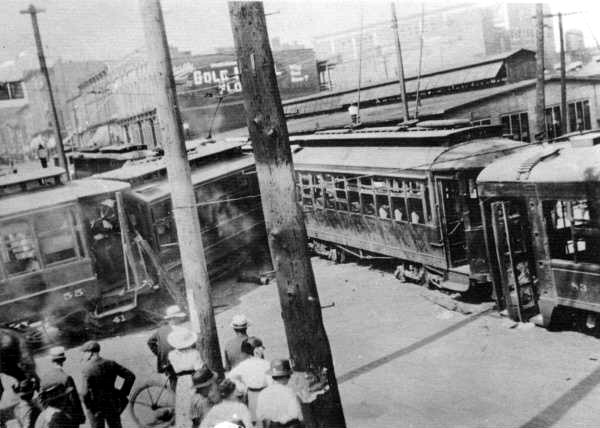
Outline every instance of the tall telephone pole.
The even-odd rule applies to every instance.
[[[544,30],[543,3],[537,3],[536,6],[536,88],[536,100],[535,111],[536,115],[535,134],[537,140],[542,140],[546,139],[545,109],[544,54]]]
[[[320,302],[314,276],[307,249],[307,236],[302,213],[297,203],[292,158],[286,124],[274,69],[274,64],[268,37],[262,1],[231,1],[228,5],[241,77],[248,128],[253,147],[271,255],[275,269],[280,302],[290,355],[295,371],[311,373],[327,383],[328,389],[311,403],[302,405],[305,423],[308,428],[341,428],[346,426],[334,369],[329,342],[323,323]]]
[[[408,101],[406,97],[406,91],[404,71],[403,61],[397,20],[395,4],[393,1],[391,4],[392,26],[394,34],[397,56],[398,76],[400,87],[401,94],[404,113],[404,120],[406,123],[409,119]]]
[[[223,374],[220,351],[210,292],[210,286],[201,234],[201,229],[185,146],[182,122],[177,102],[175,83],[162,12],[159,0],[139,0],[146,42],[149,65],[158,88],[156,96],[157,113],[162,139],[168,178],[171,194],[172,210],[176,226],[184,279],[188,308],[191,324],[199,339],[199,349],[204,362],[213,370]]]
[[[38,56],[41,71],[44,75],[48,92],[50,105],[52,113],[55,135],[61,164],[64,168],[67,176],[67,180],[70,180],[70,174],[67,159],[64,150],[64,148],[57,111],[50,78],[44,53],[37,17],[38,13],[44,12],[44,10],[36,8],[32,3],[28,8],[19,12],[22,14],[30,14]]]

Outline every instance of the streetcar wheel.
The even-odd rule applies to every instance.
[[[175,397],[173,391],[170,390],[168,382],[152,381],[148,381],[135,390],[130,400],[130,410],[132,418],[138,427],[144,428],[148,427],[157,428],[165,428],[172,425],[175,415]]]

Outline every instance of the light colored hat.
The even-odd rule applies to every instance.
[[[178,349],[184,349],[189,348],[194,345],[197,341],[197,334],[185,328],[179,328],[172,331],[167,337],[167,341],[173,348]]]
[[[62,346],[57,346],[50,348],[49,353],[49,354],[52,361],[62,360],[66,359],[65,350],[66,349]]]
[[[184,313],[178,305],[173,305],[166,308],[164,319],[180,318],[184,318],[187,316],[185,312]]]
[[[270,364],[270,369],[266,371],[266,374],[274,377],[278,377],[291,376],[292,372],[289,360],[285,359],[273,359]]]
[[[241,314],[237,314],[239,315],[235,315],[232,319],[231,326],[235,329],[243,329],[247,328],[250,323],[248,321],[245,315]]]

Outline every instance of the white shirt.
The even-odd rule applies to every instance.
[[[270,368],[270,363],[264,359],[253,356],[241,362],[229,372],[228,377],[233,380],[238,379],[242,381],[246,387],[254,389],[261,389],[267,387],[272,381],[270,376],[266,375],[266,371]]]
[[[191,348],[181,350],[173,350],[169,352],[168,357],[169,361],[174,369],[175,373],[180,373],[182,372],[201,369],[204,364],[202,359],[198,350]]]
[[[256,412],[258,420],[266,420],[281,423],[286,423],[295,419],[302,421],[302,413],[298,398],[292,389],[285,385],[274,383],[261,391],[258,397]]]

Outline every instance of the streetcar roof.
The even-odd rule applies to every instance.
[[[42,189],[30,192],[11,195],[4,198],[0,199],[0,211],[3,217],[26,212],[34,210],[47,208],[75,201],[82,198],[90,197],[125,190],[130,187],[128,183],[115,181],[92,179],[85,179],[72,181],[66,184],[51,188]]]
[[[124,181],[130,181],[152,175],[160,172],[166,169],[164,157],[159,158],[143,159],[126,164],[119,168],[96,175],[94,177],[105,179]],[[219,142],[197,146],[188,152],[188,159],[190,162],[199,160],[203,158],[231,150],[240,148],[244,143],[237,141],[219,141]]]
[[[50,178],[59,177],[63,174],[65,174],[65,169],[60,167],[50,166],[46,168],[41,168],[21,169],[17,174],[9,173],[0,176],[0,187],[6,187],[16,185],[27,182]]]
[[[376,171],[380,174],[403,174],[407,171],[417,172],[422,175],[427,170],[431,169],[436,171],[475,168],[482,168],[494,159],[516,148],[526,146],[523,142],[499,138],[474,139],[451,147],[437,146],[413,146],[407,147],[385,146],[353,146],[349,147],[333,146],[325,146],[305,147],[294,155],[294,162],[296,169],[326,172],[364,173],[368,171]]]
[[[577,139],[571,139],[571,141],[549,144],[538,144],[503,158],[497,160],[484,169],[478,177],[478,183],[507,183],[511,182],[536,183],[572,183],[595,182],[600,181],[600,145],[577,146]]]
[[[322,131],[311,134],[290,136],[290,143],[304,146],[323,145],[392,145],[396,146],[415,145],[423,146],[438,145],[450,145],[477,138],[494,137],[500,137],[501,129],[497,126],[471,126],[462,128],[446,129],[411,129],[404,131],[393,130],[385,131],[375,131],[367,128],[356,130],[345,129],[328,131]]]
[[[244,169],[249,168],[254,166],[254,158],[252,154],[242,154],[235,158],[229,159],[216,160],[213,162],[202,165],[193,169],[191,173],[192,184],[196,185],[214,180]],[[169,196],[171,192],[167,177],[160,180],[143,183],[138,186],[134,186],[131,193],[138,199],[147,203],[151,203]]]

